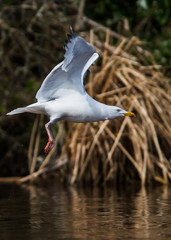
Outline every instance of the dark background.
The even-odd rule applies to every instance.
[[[27,105],[33,102],[34,97],[42,81],[49,72],[57,63],[63,59],[64,50],[63,45],[66,39],[66,35],[69,30],[70,24],[74,27],[77,23],[78,10],[80,2],[71,0],[63,1],[38,1],[26,0],[28,1],[1,1],[0,4],[0,99],[0,154],[1,158],[0,163],[0,176],[22,176],[28,173],[27,166],[27,150],[34,121],[35,116],[30,114],[18,115],[11,117],[7,117],[6,113],[18,107]],[[159,1],[149,1],[141,0],[133,1],[118,0],[120,1],[105,0],[93,1],[87,0],[83,11],[84,15],[125,36],[130,37],[134,35],[138,36],[142,41],[146,42],[146,47],[153,53],[156,63],[164,66],[165,72],[169,80],[170,75],[169,71],[171,62],[171,27],[171,1],[167,0]],[[47,139],[46,132],[42,130],[40,155],[43,155],[43,148]],[[77,31],[89,30],[89,26],[83,25]]]

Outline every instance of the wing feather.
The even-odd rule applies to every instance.
[[[48,101],[68,95],[70,91],[77,91],[83,94],[86,92],[83,85],[83,78],[87,70],[98,57],[98,55],[92,46],[82,38],[76,35],[71,28],[72,35],[68,35],[68,40],[64,46],[65,50],[64,61],[55,66],[45,79],[42,84],[36,95],[36,99],[40,102]]]

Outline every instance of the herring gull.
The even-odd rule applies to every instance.
[[[64,60],[52,69],[52,70],[45,79],[42,84],[36,95],[37,102],[32,104],[25,107],[18,108],[6,114],[8,115],[19,114],[24,112],[28,112],[38,114],[44,114],[48,116],[50,120],[49,122],[45,124],[45,128],[49,137],[48,142],[45,148],[45,153],[49,153],[54,145],[54,139],[51,128],[53,124],[60,120],[67,120],[73,122],[93,122],[98,121],[111,120],[120,117],[126,116],[135,117],[134,113],[126,111],[116,106],[110,106],[99,102],[92,98],[85,90],[83,81],[86,73],[90,66],[94,64],[95,61],[99,56],[95,51],[94,47],[92,46],[81,37],[76,35],[71,28],[71,35],[68,35],[68,39],[64,47],[65,51]]]

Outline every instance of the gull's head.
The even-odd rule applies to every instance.
[[[116,118],[121,117],[127,116],[131,117],[135,117],[135,114],[132,112],[128,112],[122,109],[123,108],[115,107],[115,111],[114,109]]]

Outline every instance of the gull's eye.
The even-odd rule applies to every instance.
[[[117,108],[117,112],[120,112],[122,110],[118,109]]]

